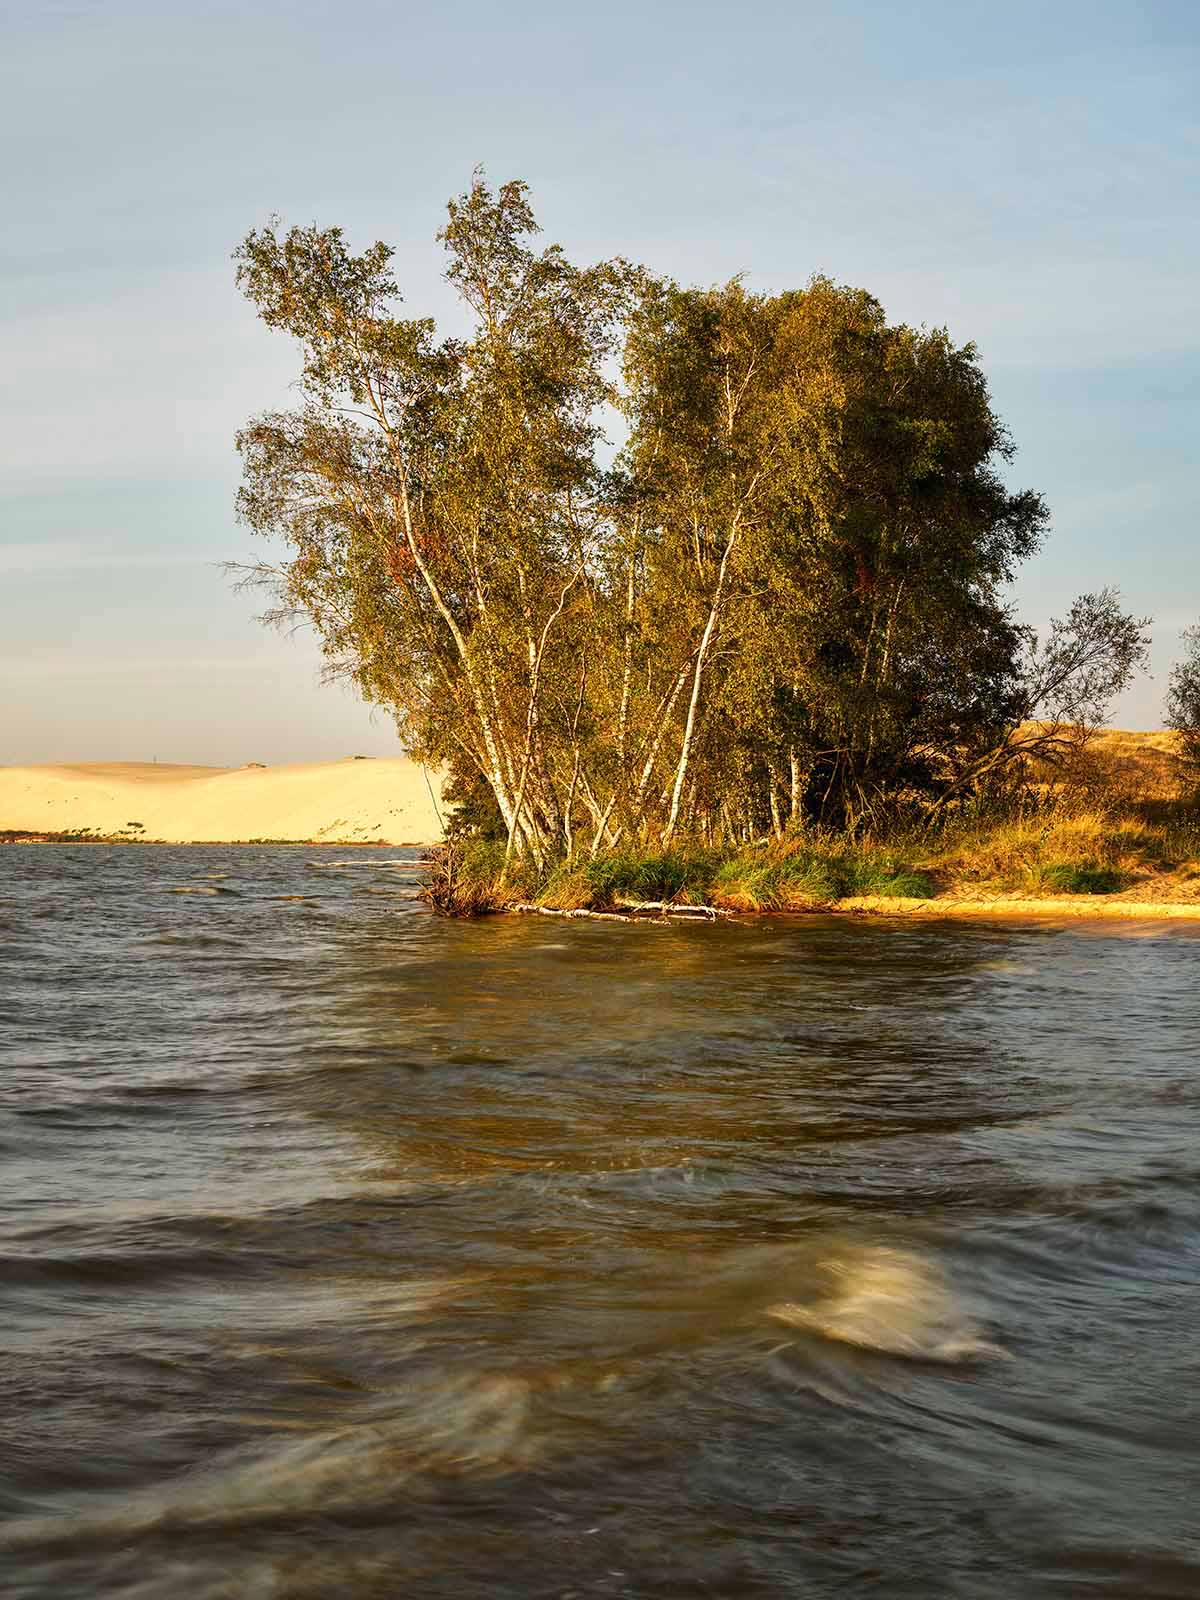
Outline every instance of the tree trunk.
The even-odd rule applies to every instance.
[[[721,560],[717,583],[709,614],[696,659],[692,690],[667,824],[663,837],[664,844],[671,840],[677,825],[684,782],[686,777],[694,738],[704,665],[723,598],[729,558],[738,537],[738,523],[736,518]]]

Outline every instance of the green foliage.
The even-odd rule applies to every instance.
[[[471,838],[487,842],[505,842],[507,830],[492,788],[478,771],[459,762],[451,764],[451,774],[442,787],[442,798],[450,808],[445,830],[449,839]]]

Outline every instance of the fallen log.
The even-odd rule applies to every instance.
[[[705,904],[689,904],[657,901],[630,901],[619,899],[616,903],[620,909],[636,913],[643,912],[657,912],[667,916],[688,917],[710,920],[733,917],[734,913],[728,910]]]
[[[665,902],[633,902],[617,901],[618,910],[602,911],[581,908],[571,909],[546,907],[532,903],[518,903],[509,908],[516,913],[541,915],[565,918],[616,921],[624,922],[649,921],[665,922],[674,917],[693,920],[709,921],[732,917],[734,913],[712,906],[683,906]]]
[[[640,919],[631,913],[594,911],[587,909],[563,909],[546,907],[530,903],[517,903],[509,908],[514,912],[524,914],[534,914],[562,918],[604,920],[617,921],[626,923],[638,920],[653,920],[645,917]]]

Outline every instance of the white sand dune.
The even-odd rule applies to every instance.
[[[443,834],[439,817],[441,775],[404,758],[364,759],[239,769],[130,763],[0,767],[0,829],[58,832],[90,829],[102,834],[128,832],[164,842],[246,842],[256,839],[319,840],[419,844],[434,843]]]

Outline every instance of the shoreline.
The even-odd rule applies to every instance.
[[[835,901],[782,908],[667,906],[654,910],[618,905],[607,911],[520,904],[497,909],[500,916],[538,915],[624,922],[734,921],[753,916],[837,916],[888,917],[909,920],[942,920],[947,919],[1025,921],[1200,921],[1200,901],[1150,901],[1091,895],[1028,898],[1003,894],[992,897],[932,897],[852,896]],[[0,828],[0,846],[149,846],[165,848],[238,848],[273,847],[371,850],[375,849],[430,849],[430,842],[324,838],[292,839],[170,840],[141,838],[127,834],[91,835]]]
[[[994,899],[978,898],[914,899],[867,896],[848,899],[833,908],[863,915],[882,915],[926,919],[946,917],[1043,920],[1047,918],[1086,920],[1200,920],[1200,902],[1123,900],[1098,896],[1029,897],[999,896]]]
[[[432,847],[429,841],[397,841],[382,839],[344,838],[303,838],[183,839],[144,838],[133,834],[96,834],[10,829],[0,829],[0,847],[41,845],[68,846],[150,846],[164,848],[241,848],[266,847],[385,849],[428,849]]]
[[[515,916],[539,915],[562,918],[628,922],[729,922],[751,917],[859,916],[931,921],[957,917],[964,920],[1057,921],[1200,921],[1200,901],[1144,901],[1109,899],[1097,896],[961,898],[918,898],[855,895],[838,901],[772,908],[681,905],[650,909],[616,903],[611,909],[557,908],[521,902],[484,915]]]

